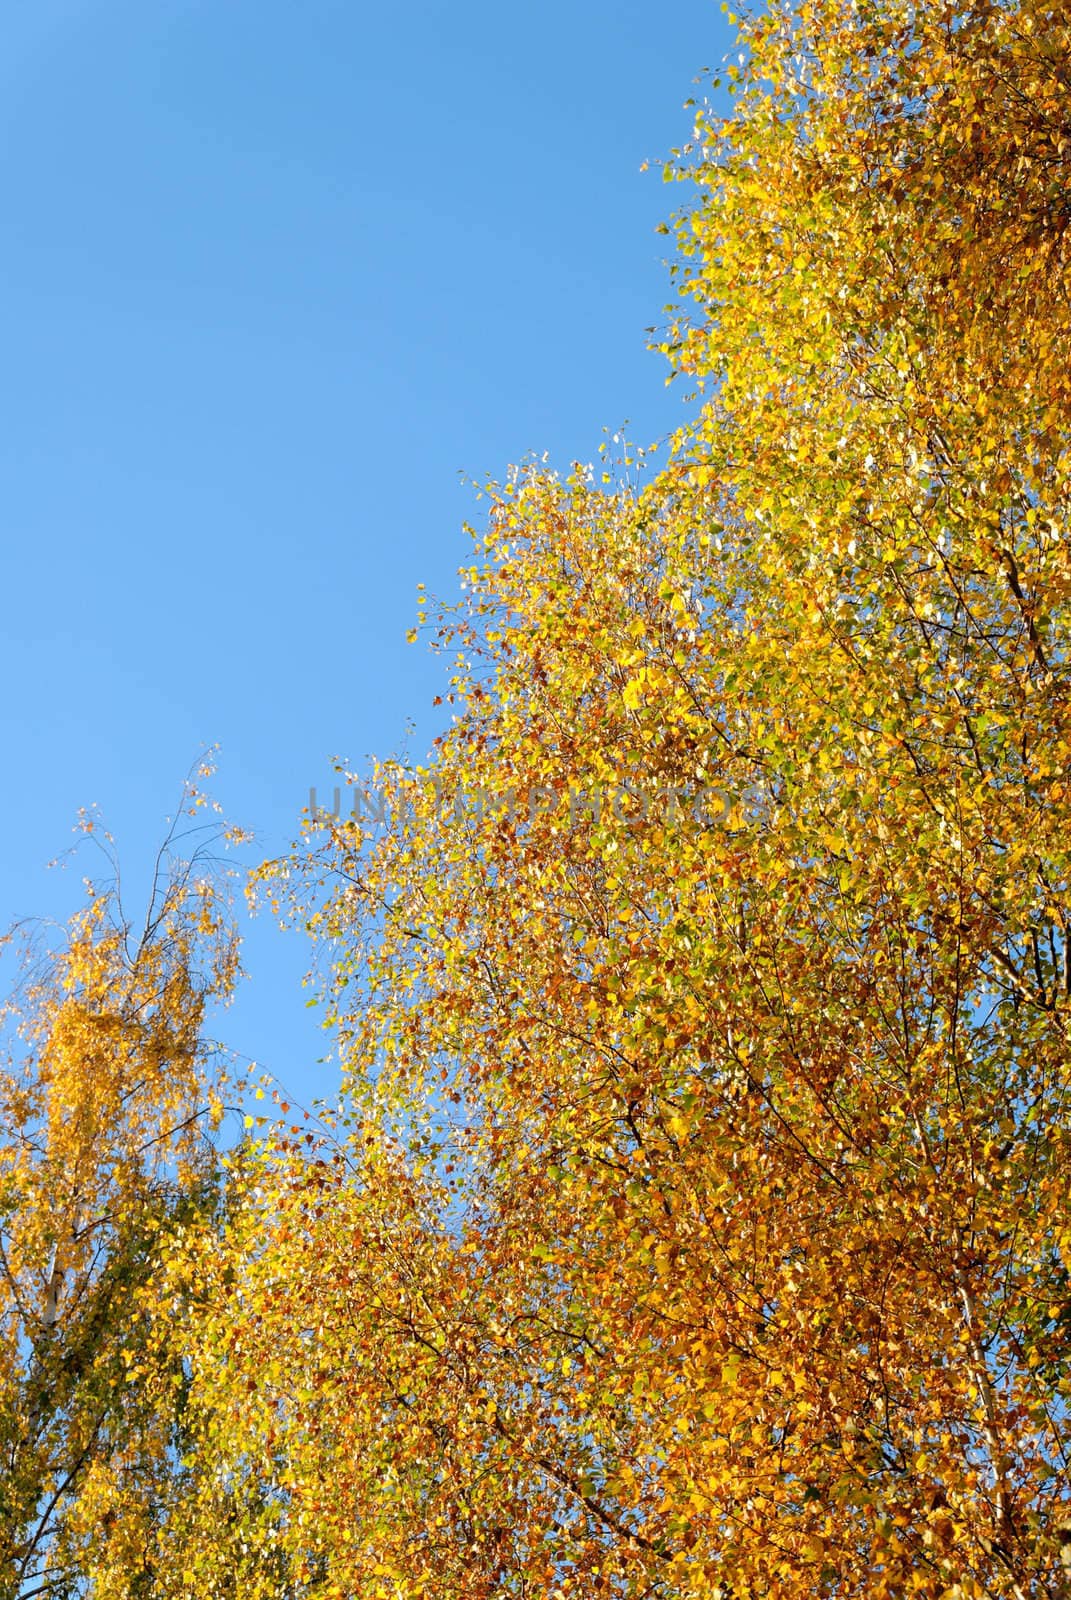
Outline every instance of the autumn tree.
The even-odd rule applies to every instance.
[[[125,1564],[130,1594],[152,1593],[142,1556],[158,1498],[174,1472],[182,1396],[181,1358],[175,1350],[154,1349],[156,1384],[146,1383],[147,1319],[141,1307],[158,1291],[162,1242],[188,1215],[212,1213],[219,1173],[210,1135],[221,1117],[221,1071],[204,1032],[206,1007],[228,997],[236,972],[237,946],[218,877],[202,848],[186,863],[176,858],[174,830],[157,862],[148,916],[136,927],[124,915],[117,887],[92,889],[57,951],[34,948],[24,981],[8,1011],[9,1057],[0,1082],[0,1591],[5,1597],[82,1594],[102,1551]],[[194,829],[186,813],[198,797],[188,790],[181,820]]]
[[[638,487],[612,474],[523,472],[496,488],[460,605],[441,614],[436,643],[454,655],[450,725],[425,768],[386,765],[372,776],[391,801],[385,826],[340,818],[263,875],[269,894],[306,925],[328,962],[328,1014],[347,1072],[344,1105],[318,1144],[302,1121],[278,1126],[236,1163],[226,1232],[192,1225],[169,1260],[174,1294],[202,1288],[188,1348],[195,1471],[166,1593],[213,1594],[256,1554],[249,1592],[347,1596],[476,1597],[1066,1596],[1071,1524],[1068,1343],[1071,1334],[1068,559],[1069,362],[1067,196],[1071,191],[1071,25],[1053,4],[807,1],[748,21],[727,118],[705,106],[672,171],[694,187],[678,225],[681,311],[663,344],[700,399],[668,462]],[[241,1539],[217,1537],[221,1492]]]

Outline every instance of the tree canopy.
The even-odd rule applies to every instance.
[[[427,763],[376,768],[379,815],[315,819],[293,854],[260,870],[260,891],[313,938],[345,1084],[334,1112],[270,1124],[229,1159],[226,1209],[191,1211],[165,1253],[166,1287],[142,1298],[150,1348],[180,1340],[185,1466],[150,1519],[131,1509],[142,1565],[117,1532],[94,1545],[93,1593],[183,1595],[729,1600],[771,1595],[1022,1599],[1071,1594],[1071,1289],[1069,625],[1071,19],[1043,0],[801,0],[745,21],[728,116],[705,106],[668,172],[689,194],[675,225],[678,304],[660,344],[696,399],[666,459],[636,451],[607,471],[523,469],[494,485],[460,600],[432,616],[452,719]]]
[[[103,1546],[127,1569],[125,1594],[146,1594],[141,1546],[174,1474],[184,1386],[181,1352],[157,1333],[151,1311],[161,1291],[165,1243],[191,1216],[212,1214],[218,1201],[218,1160],[210,1137],[222,1114],[223,1075],[203,1029],[206,1007],[229,996],[237,971],[237,944],[220,882],[199,850],[190,863],[175,859],[174,830],[158,857],[147,916],[135,927],[124,911],[117,885],[92,887],[57,949],[32,945],[23,984],[6,1012],[8,1057],[0,1074],[0,1594],[6,1597],[80,1594]]]

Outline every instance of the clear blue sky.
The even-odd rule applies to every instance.
[[[339,0],[38,0],[4,8],[0,79],[0,261],[3,265],[0,496],[4,582],[4,852],[0,920],[73,910],[81,867],[48,874],[44,864],[69,844],[78,808],[95,802],[114,831],[128,879],[141,882],[183,774],[205,744],[222,744],[217,795],[269,854],[292,838],[311,783],[330,787],[331,759],[398,750],[410,719],[424,738],[439,668],[404,636],[415,618],[415,584],[449,596],[466,549],[460,523],[480,510],[457,475],[498,475],[528,452],[548,451],[555,465],[594,458],[605,427],[652,440],[677,424],[681,402],[644,338],[670,294],[657,224],[684,196],[658,181],[663,156],[688,137],[693,76],[728,50],[731,32],[713,0],[680,0],[671,8],[623,0],[377,5]],[[259,923],[248,942],[249,985],[223,1026],[226,1038],[306,1098],[332,1090],[321,1041],[297,988],[306,948]]]

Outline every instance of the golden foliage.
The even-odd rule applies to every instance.
[[[1070,24],[1054,4],[803,0],[747,24],[732,116],[703,111],[677,170],[699,188],[680,221],[682,315],[664,345],[704,399],[647,487],[526,471],[498,488],[459,609],[442,614],[437,643],[455,653],[451,722],[426,769],[387,765],[374,775],[393,801],[383,828],[341,820],[262,874],[266,892],[306,925],[329,963],[329,1019],[346,1062],[346,1099],[329,1128],[280,1124],[234,1159],[226,1222],[191,1224],[169,1256],[169,1307],[188,1306],[190,1475],[154,1535],[155,1593],[486,1599],[493,1597],[1014,1597],[1067,1595],[1071,1301],[1068,598]],[[116,1561],[100,1592],[133,1595]]]
[[[237,948],[217,882],[161,854],[150,913],[139,936],[123,921],[116,891],[92,891],[57,955],[38,960],[10,1017],[13,1053],[0,1085],[0,1594],[71,1594],[102,1552],[122,1559],[136,1587],[155,1498],[172,1470],[175,1408],[178,1357],[170,1351],[156,1389],[145,1383],[146,1306],[158,1292],[162,1240],[186,1212],[213,1204],[215,1162],[206,1133],[220,1121],[220,1076],[202,1033],[206,1005],[228,996],[236,974]]]

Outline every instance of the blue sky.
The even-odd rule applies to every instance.
[[[0,74],[0,259],[3,263],[0,506],[3,519],[4,841],[0,918],[70,914],[91,857],[49,874],[45,864],[71,843],[78,807],[97,804],[112,831],[136,900],[183,774],[204,745],[222,745],[216,792],[230,817],[255,831],[260,853],[275,853],[293,836],[311,784],[330,787],[331,759],[397,751],[410,721],[426,746],[440,668],[404,635],[415,619],[416,583],[450,596],[466,547],[460,524],[480,511],[458,475],[495,476],[528,453],[548,451],[555,465],[594,458],[606,427],[651,441],[681,420],[681,401],[644,339],[670,294],[657,225],[684,196],[658,181],[662,158],[688,135],[692,78],[731,46],[729,26],[713,0],[681,0],[672,8],[597,0],[505,5],[476,0],[375,7],[352,0],[39,0],[5,8]],[[260,921],[248,937],[249,981],[221,1031],[306,1100],[333,1088],[322,1041],[298,988],[307,950]]]

